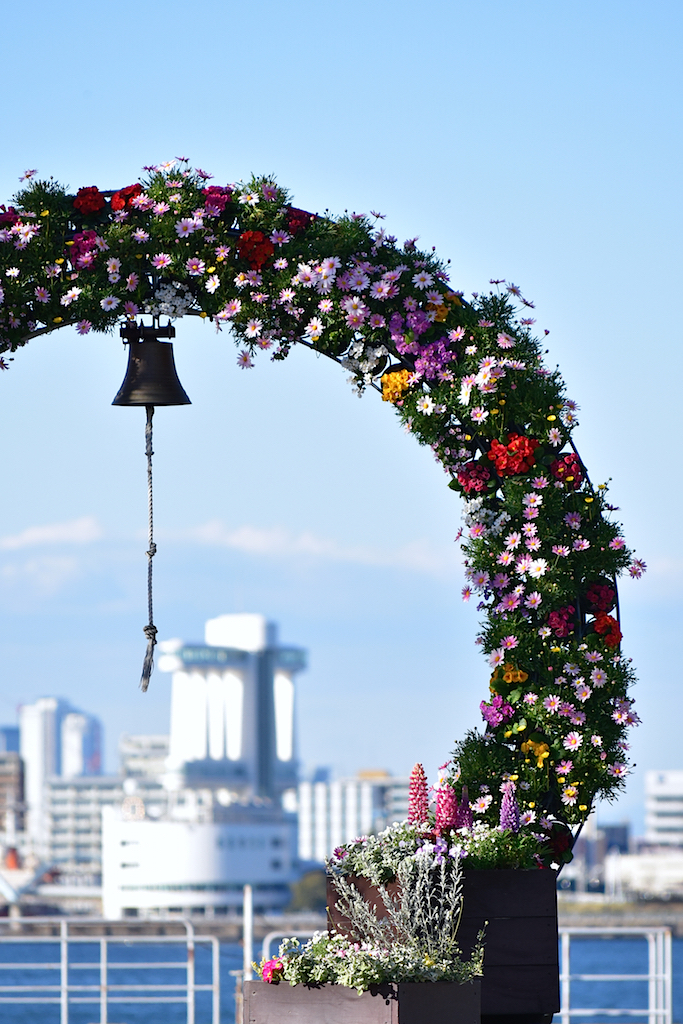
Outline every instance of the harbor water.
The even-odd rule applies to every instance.
[[[644,937],[578,937],[571,941],[571,974],[647,974],[647,946]],[[574,982],[571,989],[571,1008],[643,1009],[642,1017],[594,1016],[573,1018],[578,1022],[624,1024],[628,1021],[647,1021],[647,981],[609,982]],[[59,945],[27,942],[0,945],[0,985],[31,985],[36,995],[49,995],[37,990],[40,985],[59,984],[59,970],[28,970],[20,964],[55,963],[59,958]],[[111,1024],[185,1024],[188,1009],[184,1003],[161,1002],[139,1005],[122,1003],[109,1003],[108,1017]],[[128,970],[124,967],[110,968],[108,980],[111,985],[143,984],[160,986],[150,996],[167,997],[182,994],[167,987],[173,985],[183,986],[186,981],[186,969],[180,967],[161,970],[150,967]],[[122,939],[110,945],[109,960],[122,964],[185,961],[185,946],[174,948],[152,941],[142,947]],[[242,967],[242,949],[238,943],[220,943],[221,1024],[233,1024],[235,1017],[234,998],[235,978],[232,973]],[[39,1003],[16,1005],[0,1003],[0,1021],[4,1024],[60,1024],[60,1005]],[[683,1024],[683,942],[682,938],[673,940],[673,1024]],[[92,1024],[100,1020],[99,1003],[77,1004],[69,1003],[69,1024]],[[208,984],[211,980],[211,950],[199,944],[196,951],[196,984]],[[71,963],[98,963],[98,943],[94,941],[71,947],[69,957]],[[196,1024],[212,1024],[211,992],[199,992],[196,997]],[[72,968],[69,984],[94,985],[99,984],[99,967]]]

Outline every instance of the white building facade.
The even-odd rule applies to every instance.
[[[299,825],[299,856],[302,861],[323,863],[336,848],[360,836],[380,831],[388,825],[407,818],[409,778],[395,778],[383,772],[366,772],[353,778],[331,781],[300,782],[297,797],[297,806]]]
[[[143,818],[144,811],[139,804],[121,808],[106,808],[103,813],[103,911],[106,918],[183,916],[199,914],[210,917],[242,912],[243,885],[252,884],[255,910],[262,911],[282,909],[290,900],[289,884],[295,879],[296,837],[296,819],[268,808],[242,807],[227,808],[223,820],[182,820],[169,816],[160,821]]]
[[[668,770],[664,771],[647,771],[645,789],[646,795],[646,841],[652,845],[675,846],[683,846],[683,770]]]

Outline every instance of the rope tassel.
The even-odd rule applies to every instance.
[[[152,560],[157,550],[153,538],[153,491],[152,462],[153,450],[152,446],[153,436],[152,423],[154,411],[154,406],[148,405],[146,409],[146,423],[145,432],[147,467],[148,497],[148,548],[147,552],[148,562],[147,584],[148,600],[148,624],[142,629],[147,639],[147,647],[144,659],[140,683],[140,687],[143,692],[147,691],[151,674],[154,666],[154,648],[156,644],[157,630],[153,622],[153,565]]]

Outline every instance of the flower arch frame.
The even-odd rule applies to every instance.
[[[180,159],[146,169],[143,180],[110,193],[90,185],[73,194],[52,180],[36,180],[32,171],[10,207],[0,207],[0,368],[30,339],[70,324],[80,333],[112,331],[122,320],[197,315],[233,332],[240,348],[237,362],[247,369],[260,349],[281,361],[294,345],[304,345],[342,364],[357,391],[375,387],[420,443],[430,447],[464,502],[463,553],[468,584],[462,596],[477,596],[484,621],[477,639],[492,668],[489,697],[480,704],[486,731],[473,731],[459,742],[449,767],[451,784],[467,785],[474,812],[496,822],[504,784],[516,782],[522,810],[546,838],[558,824],[581,825],[597,798],[618,794],[628,770],[626,731],[638,721],[627,691],[634,679],[630,661],[622,655],[616,579],[623,572],[640,577],[646,566],[627,549],[604,483],[594,486],[571,438],[578,414],[558,371],[545,368],[541,343],[532,335],[532,306],[514,284],[492,280],[492,289],[469,299],[448,284],[447,265],[433,252],[420,251],[414,238],[401,245],[381,227],[381,215],[319,216],[292,206],[288,193],[269,175],[222,187],[208,183],[211,176]]]

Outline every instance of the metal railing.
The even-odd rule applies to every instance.
[[[220,978],[219,941],[217,937],[196,935],[191,921],[182,920],[186,935],[75,935],[69,933],[69,925],[103,925],[112,923],[90,918],[66,919],[32,917],[12,919],[12,934],[0,934],[0,948],[7,944],[34,944],[59,946],[59,959],[52,961],[12,962],[0,960],[0,971],[59,972],[59,982],[54,984],[0,985],[0,1004],[58,1004],[60,1008],[60,1024],[69,1024],[69,1009],[71,1005],[89,1003],[99,1005],[99,1024],[108,1024],[110,1004],[154,1004],[185,1003],[187,1024],[195,1024],[196,1010],[196,994],[204,992],[211,992],[212,1024],[220,1024]],[[185,946],[186,960],[111,961],[108,947],[125,945],[152,945]],[[131,972],[139,970],[184,971],[186,976],[183,983],[156,982],[115,984],[110,981],[109,972],[117,970]],[[196,979],[195,951],[200,944],[211,947],[211,983],[198,983]],[[99,955],[97,959],[87,961],[70,959],[70,947],[76,945],[97,946]],[[78,984],[70,982],[70,973],[79,970],[99,970],[98,984]],[[31,926],[48,924],[54,927],[57,922],[59,926],[59,935],[16,934],[24,924]]]
[[[319,933],[317,931],[301,930],[285,932],[279,930],[267,933],[263,940],[262,947],[262,958],[266,960],[270,958],[270,948],[273,942],[277,939],[284,940],[285,938],[294,937],[301,939],[308,939]]]
[[[594,1019],[599,1016],[610,1017],[647,1017],[648,1024],[672,1024],[672,946],[670,929],[662,927],[560,927],[561,970],[560,974],[561,1008],[559,1017],[561,1024],[571,1024],[571,1017],[578,1017]],[[571,974],[571,940],[576,937],[591,938],[597,937],[641,937],[647,939],[648,961],[648,974]],[[648,1006],[637,1008],[571,1008],[571,981],[594,982],[628,982],[639,981],[648,983]]]

